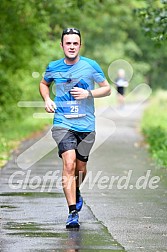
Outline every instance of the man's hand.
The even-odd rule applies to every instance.
[[[56,106],[54,102],[54,101],[51,100],[49,94],[49,87],[51,83],[46,82],[43,78],[40,83],[40,92],[43,99],[45,103],[45,110],[49,113],[54,113],[56,108]]]
[[[54,113],[55,112],[56,106],[54,102],[55,101],[53,101],[48,97],[45,101],[45,110],[49,113]]]
[[[72,88],[70,92],[73,97],[77,100],[78,99],[86,99],[88,97],[89,93],[87,90],[81,88],[75,87],[73,88]]]

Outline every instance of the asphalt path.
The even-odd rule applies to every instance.
[[[138,106],[132,105],[126,105],[124,109],[115,109],[110,107],[98,110],[97,117],[97,130],[96,143],[92,151],[88,165],[88,172],[86,181],[81,190],[84,198],[84,205],[80,215],[80,219],[81,227],[79,231],[73,230],[68,232],[65,228],[65,222],[68,214],[68,210],[61,186],[61,174],[62,166],[61,161],[58,157],[57,150],[52,148],[53,143],[50,138],[44,138],[43,144],[41,141],[42,137],[47,135],[45,133],[37,138],[24,141],[18,150],[13,153],[11,159],[5,167],[0,170],[1,236],[0,251],[4,252],[41,251],[126,251],[163,252],[167,251],[167,191],[164,179],[166,172],[158,169],[150,158],[147,148],[143,142],[143,138],[139,130],[139,126],[144,106]],[[25,153],[29,147],[31,151],[27,154],[22,156],[22,165],[26,156],[28,156],[25,162],[31,164],[31,157],[36,156],[36,143],[38,143],[38,156],[40,156],[39,150],[48,149],[48,153],[38,160],[32,165],[22,166],[18,161],[21,153]]]

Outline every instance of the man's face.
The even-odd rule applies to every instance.
[[[63,40],[63,44],[61,44],[61,46],[63,49],[65,56],[68,60],[72,61],[76,59],[79,53],[81,45],[80,44],[80,37],[78,35],[74,34],[67,34],[69,35],[64,35]]]

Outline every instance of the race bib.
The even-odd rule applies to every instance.
[[[63,113],[66,118],[76,118],[86,116],[86,108],[85,110],[86,101],[84,100],[73,100],[71,101],[66,101],[63,107]]]

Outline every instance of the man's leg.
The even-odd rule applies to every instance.
[[[118,102],[120,106],[123,106],[124,104],[124,96],[122,94],[118,94]]]
[[[80,193],[80,192],[79,188],[83,181],[84,181],[87,171],[86,167],[89,156],[90,151],[94,143],[95,139],[95,132],[84,132],[79,134],[78,135],[79,143],[77,147],[76,154],[77,159],[76,160],[76,170],[75,174],[77,179],[76,180],[76,207],[77,211],[80,211],[82,207],[83,203],[83,199]]]
[[[75,172],[76,180],[76,187],[77,187],[79,188],[85,177],[87,172],[86,166],[87,164],[87,162],[84,162],[78,159],[76,161],[76,168]]]
[[[66,199],[68,204],[69,210],[69,214],[66,223],[66,228],[79,228],[80,224],[79,223],[79,217],[78,213],[76,209],[76,180],[75,176],[76,162],[76,152],[75,150],[77,146],[77,140],[74,134],[74,132],[64,128],[57,127],[53,127],[52,132],[53,137],[58,145],[59,152],[59,156],[62,158],[63,162],[62,183],[63,188]]]
[[[78,159],[76,161],[76,169],[75,173],[76,177],[76,207],[77,211],[80,211],[83,205],[83,199],[81,195],[80,190],[79,188],[83,181],[86,175],[87,169],[86,171],[86,166],[87,162],[84,162]]]
[[[62,172],[63,178],[62,183],[64,192],[67,200],[68,206],[75,205],[76,205],[76,181],[75,177],[76,163],[76,155],[75,150],[68,150],[62,154],[63,164],[63,174]]]
[[[78,213],[76,209],[76,180],[75,176],[76,162],[76,155],[75,150],[67,150],[69,151],[65,151],[62,155],[63,163],[63,176],[62,183],[64,191],[67,201],[69,208],[69,213],[68,218],[66,222],[66,228],[79,228],[80,224],[79,223],[79,217]]]

